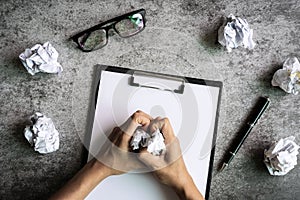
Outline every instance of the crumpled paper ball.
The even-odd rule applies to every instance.
[[[147,151],[154,155],[158,156],[162,154],[166,151],[166,147],[164,142],[164,138],[161,132],[157,129],[151,136],[148,142]]]
[[[253,49],[256,45],[252,38],[253,36],[253,29],[250,29],[248,22],[244,19],[237,17],[236,17],[232,14],[230,14],[227,18],[223,25],[219,28],[218,33],[218,41],[222,46],[226,47],[227,51],[230,52],[235,48],[240,47],[238,46],[243,46],[244,48]]]
[[[137,150],[141,147],[147,147],[148,143],[149,140],[151,136],[146,132],[142,129],[136,129],[136,130],[131,141],[131,145],[133,150]]]
[[[283,68],[276,71],[271,82],[272,86],[278,86],[283,90],[288,93],[292,93],[292,94],[296,95],[299,93],[300,89],[300,64],[297,58],[295,57],[291,57],[287,59],[286,60],[283,65]]]
[[[297,158],[299,146],[294,142],[295,138],[295,137],[291,136],[286,138],[285,138],[273,143],[273,145],[267,150],[265,150],[264,155],[264,161],[267,167],[269,172],[271,175],[280,176],[287,174],[289,171],[293,169],[296,164],[297,166]]]
[[[59,149],[59,133],[56,129],[51,118],[48,118],[44,115],[38,112],[35,113],[35,114],[31,116],[31,119],[32,125],[26,127],[24,131],[24,136],[33,147],[35,151],[37,151],[42,154],[50,153],[55,151]]]
[[[59,55],[55,48],[48,42],[47,42],[43,44],[44,45],[38,44],[34,45],[31,49],[27,48],[24,52],[19,55],[19,59],[20,58],[22,63],[28,72],[32,75],[34,75],[39,72],[52,73],[61,73],[63,70],[62,66],[59,64],[57,60]]]
[[[164,142],[164,138],[161,132],[157,129],[154,133],[150,134],[142,129],[139,128],[134,132],[130,145],[134,151],[144,147],[147,147],[147,151],[153,155],[158,156],[163,154],[166,150],[166,146]]]

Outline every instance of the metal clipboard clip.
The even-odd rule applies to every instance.
[[[172,76],[168,76],[161,74],[156,74],[148,72],[145,72],[135,71],[129,79],[129,85],[137,87],[141,87],[148,88],[156,89],[164,91],[168,91],[180,94],[183,94],[184,92],[185,83],[185,79],[178,77]]]

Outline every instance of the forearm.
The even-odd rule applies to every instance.
[[[184,183],[179,186],[174,187],[174,189],[177,194],[180,198],[182,200],[204,200],[203,196],[202,195],[197,188],[192,179],[190,176],[188,176],[185,181]]]
[[[63,199],[73,199],[71,200],[78,199],[84,199],[99,183],[107,177],[109,176],[110,172],[108,168],[101,163],[96,160],[97,159],[93,159],[83,167],[68,183],[55,194],[50,198],[50,200]]]

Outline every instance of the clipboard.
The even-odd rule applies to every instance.
[[[92,92],[92,97],[88,127],[89,127],[88,133],[85,139],[89,152],[85,159],[86,162],[93,158],[107,139],[107,135],[111,132],[114,127],[122,125],[136,110],[141,110],[149,114],[153,117],[168,117],[175,133],[180,142],[184,160],[189,171],[196,185],[205,198],[209,199],[209,194],[212,172],[218,123],[219,110],[222,90],[222,82],[216,81],[169,75],[125,68],[101,65],[96,65],[94,86]],[[115,200],[127,197],[133,200],[143,199],[144,200],[179,200],[174,191],[158,182],[150,173],[144,173],[134,172],[116,176],[109,177],[102,182],[88,195],[86,199],[92,200],[101,198]]]

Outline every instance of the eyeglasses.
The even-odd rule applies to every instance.
[[[70,38],[78,45],[78,48],[85,52],[88,52],[99,49],[107,45],[109,36],[108,33],[109,30],[112,29],[121,37],[125,38],[130,37],[136,34],[141,32],[145,27],[146,20],[145,15],[146,11],[144,9],[140,9],[120,16],[99,24],[77,34]]]

